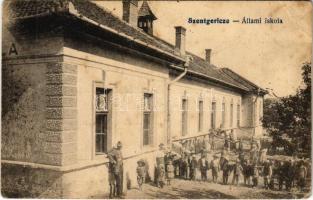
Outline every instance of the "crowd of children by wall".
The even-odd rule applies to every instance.
[[[235,140],[229,135],[224,135],[225,143],[223,150],[219,152],[215,151],[214,136],[209,136],[200,142],[196,140],[191,146],[188,142],[182,143],[182,151],[178,153],[165,150],[164,144],[159,144],[159,150],[156,157],[155,178],[154,178],[156,186],[162,188],[166,185],[171,185],[172,178],[177,178],[194,181],[197,180],[197,174],[201,175],[199,181],[208,181],[210,174],[212,182],[216,183],[220,182],[225,185],[231,184],[236,186],[242,182],[246,187],[259,187],[259,179],[263,177],[263,185],[265,189],[275,189],[282,190],[284,185],[286,190],[290,190],[297,186],[300,191],[304,191],[308,170],[303,160],[295,161],[291,159],[287,161],[268,160],[266,156],[266,150],[262,149],[258,143],[251,144],[251,149],[244,153],[243,148],[242,140]],[[144,161],[138,161],[137,173],[138,177],[138,183],[140,190],[145,181],[144,177],[147,173],[142,171],[144,168]],[[233,150],[237,153],[230,156],[231,150]],[[213,154],[213,158],[209,160],[208,156]],[[218,175],[222,174],[221,179]],[[231,183],[229,178],[232,178]]]

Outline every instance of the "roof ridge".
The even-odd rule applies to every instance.
[[[237,80],[231,76],[229,74],[225,73],[223,69],[229,69],[224,67],[223,68],[219,68],[218,71],[224,75],[224,78],[226,74],[228,80],[229,79],[230,79],[238,84],[239,84],[243,87],[247,88],[249,91],[249,88],[245,85],[244,85]]]
[[[234,74],[242,79],[246,82],[256,87],[259,87],[253,83],[252,82],[248,80],[244,77],[238,74],[229,68],[225,67],[220,69],[225,73],[224,70],[227,70]]]
[[[239,78],[248,84],[249,84],[258,89],[260,89],[264,90],[263,88],[257,85],[241,75],[240,75],[232,70],[232,69],[224,67],[225,68],[221,68],[221,71],[222,69],[224,73],[226,74],[228,74],[224,72],[224,70],[227,70],[239,77]],[[233,79],[236,81],[238,80]],[[229,75],[228,75],[228,76],[232,77]]]

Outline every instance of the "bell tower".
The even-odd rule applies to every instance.
[[[151,35],[153,35],[153,21],[157,19],[156,17],[151,10],[147,1],[145,0],[144,0],[138,14],[138,27],[140,28],[147,33]]]

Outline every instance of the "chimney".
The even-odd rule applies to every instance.
[[[123,20],[132,25],[133,26],[137,26],[138,16],[138,0],[123,0]]]
[[[211,64],[211,61],[210,63],[211,59],[211,54],[212,50],[210,49],[205,49],[206,57],[206,62],[209,64]]]
[[[184,27],[180,26],[177,26],[175,27],[176,31],[176,36],[175,49],[181,56],[185,56],[185,41],[186,29]]]

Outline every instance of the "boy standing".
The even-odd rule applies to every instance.
[[[242,166],[241,166],[239,158],[238,160],[237,158],[236,163],[234,167],[234,170],[232,184],[236,184],[236,186],[238,186],[239,178],[243,170]]]
[[[297,178],[299,178],[298,181],[299,179],[298,183],[300,191],[303,192],[305,185],[305,183],[307,175],[307,169],[304,165],[304,161],[302,160],[301,159],[300,164],[298,172],[299,177]]]
[[[174,167],[171,160],[169,160],[166,168],[167,178],[167,185],[171,185],[171,181],[174,177]]]
[[[253,167],[253,179],[252,177],[253,184],[253,188],[258,186],[258,183],[259,171],[257,166],[256,163]]]
[[[137,165],[138,165],[136,170],[137,172],[137,182],[140,190],[142,190],[142,185],[143,185],[145,181],[146,171],[145,162],[143,160],[139,160],[137,163]]]

